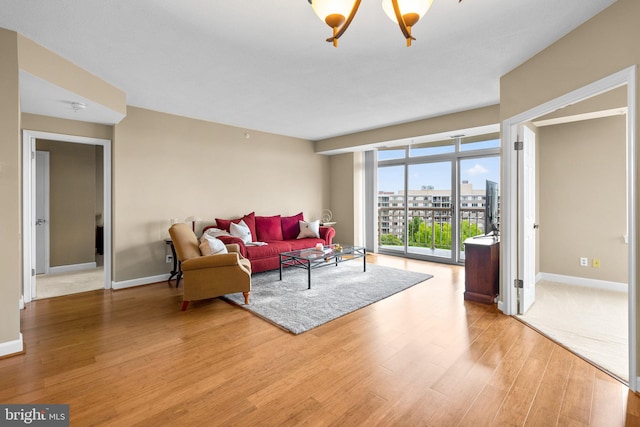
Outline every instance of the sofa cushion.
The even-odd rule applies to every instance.
[[[320,238],[306,238],[302,239],[298,239],[287,241],[291,246],[291,250],[298,250],[316,247],[315,246],[319,243],[324,245],[325,241]]]
[[[289,240],[296,239],[300,232],[299,221],[303,221],[304,217],[302,211],[298,214],[293,216],[281,217],[281,221],[283,240]]]
[[[255,221],[257,237],[257,240],[262,242],[273,241],[279,241],[283,240],[283,237],[280,214],[275,216],[256,216]]]
[[[261,246],[247,246],[247,256],[250,260],[254,260],[268,258],[279,258],[279,253],[286,252],[292,250],[290,242],[284,241],[270,241],[267,245]]]
[[[255,213],[251,212],[250,214],[246,214],[241,218],[230,220],[215,218],[217,228],[219,228],[230,232],[230,223],[239,223],[242,219],[249,228],[252,237],[251,241],[257,240],[257,236],[255,228]]]
[[[319,219],[318,220],[308,222],[304,221],[299,221],[300,232],[297,237],[298,239],[307,238],[319,238]]]
[[[245,244],[252,241],[252,235],[250,230],[246,223],[242,220],[237,224],[233,222],[230,225],[230,233],[232,236],[240,238]]]

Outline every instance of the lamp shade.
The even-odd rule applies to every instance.
[[[350,0],[312,0],[311,3],[313,9],[316,15],[324,22],[330,26],[334,26],[333,23],[328,22],[327,18],[331,16],[340,15],[343,21],[349,16],[354,5],[354,1]]]
[[[410,14],[414,14],[418,15],[420,20],[424,16],[431,6],[434,0],[398,0],[398,5],[402,16]],[[383,0],[382,5],[383,9],[386,14],[393,22],[398,23],[393,6],[392,1],[390,0]]]

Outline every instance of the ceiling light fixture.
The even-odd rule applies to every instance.
[[[400,29],[406,40],[406,46],[411,47],[411,41],[416,39],[411,34],[411,29],[426,13],[432,5],[433,0],[383,0],[382,5],[384,11],[391,20],[399,25]]]
[[[350,25],[360,5],[361,0],[308,0],[317,16],[333,29],[333,36],[325,40],[333,43],[334,47],[338,47],[338,40]],[[394,22],[398,24],[406,40],[407,47],[411,46],[411,41],[416,39],[411,34],[411,29],[426,13],[432,5],[433,0],[383,0],[382,5],[383,9],[389,18]]]
[[[326,42],[332,42],[334,47],[338,47],[338,40],[347,29],[356,13],[360,4],[361,0],[355,0],[350,6],[351,0],[308,0],[317,16],[333,29],[333,37],[327,38]]]

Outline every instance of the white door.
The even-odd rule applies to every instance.
[[[36,195],[35,206],[35,224],[36,246],[35,254],[36,256],[36,274],[44,274],[48,273],[49,265],[49,152],[41,151],[36,151],[36,186],[35,191]]]
[[[535,301],[535,271],[536,249],[536,233],[537,225],[535,224],[536,202],[535,172],[536,168],[536,134],[526,126],[522,126],[519,133],[522,137],[523,147],[518,159],[519,188],[518,192],[519,196],[518,251],[519,255],[518,266],[519,277],[522,281],[522,286],[519,290],[518,314],[525,314]]]

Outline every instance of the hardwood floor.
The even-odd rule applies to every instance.
[[[497,308],[463,300],[464,268],[372,255],[369,262],[433,274],[435,278],[296,337],[243,310],[219,299],[192,303],[187,312],[180,312],[181,290],[163,283],[117,291],[97,291],[31,302],[21,315],[26,354],[0,360],[0,403],[70,403],[71,425],[252,425],[310,425],[545,426],[609,426],[640,425],[640,398],[623,385],[516,320],[499,312]]]

